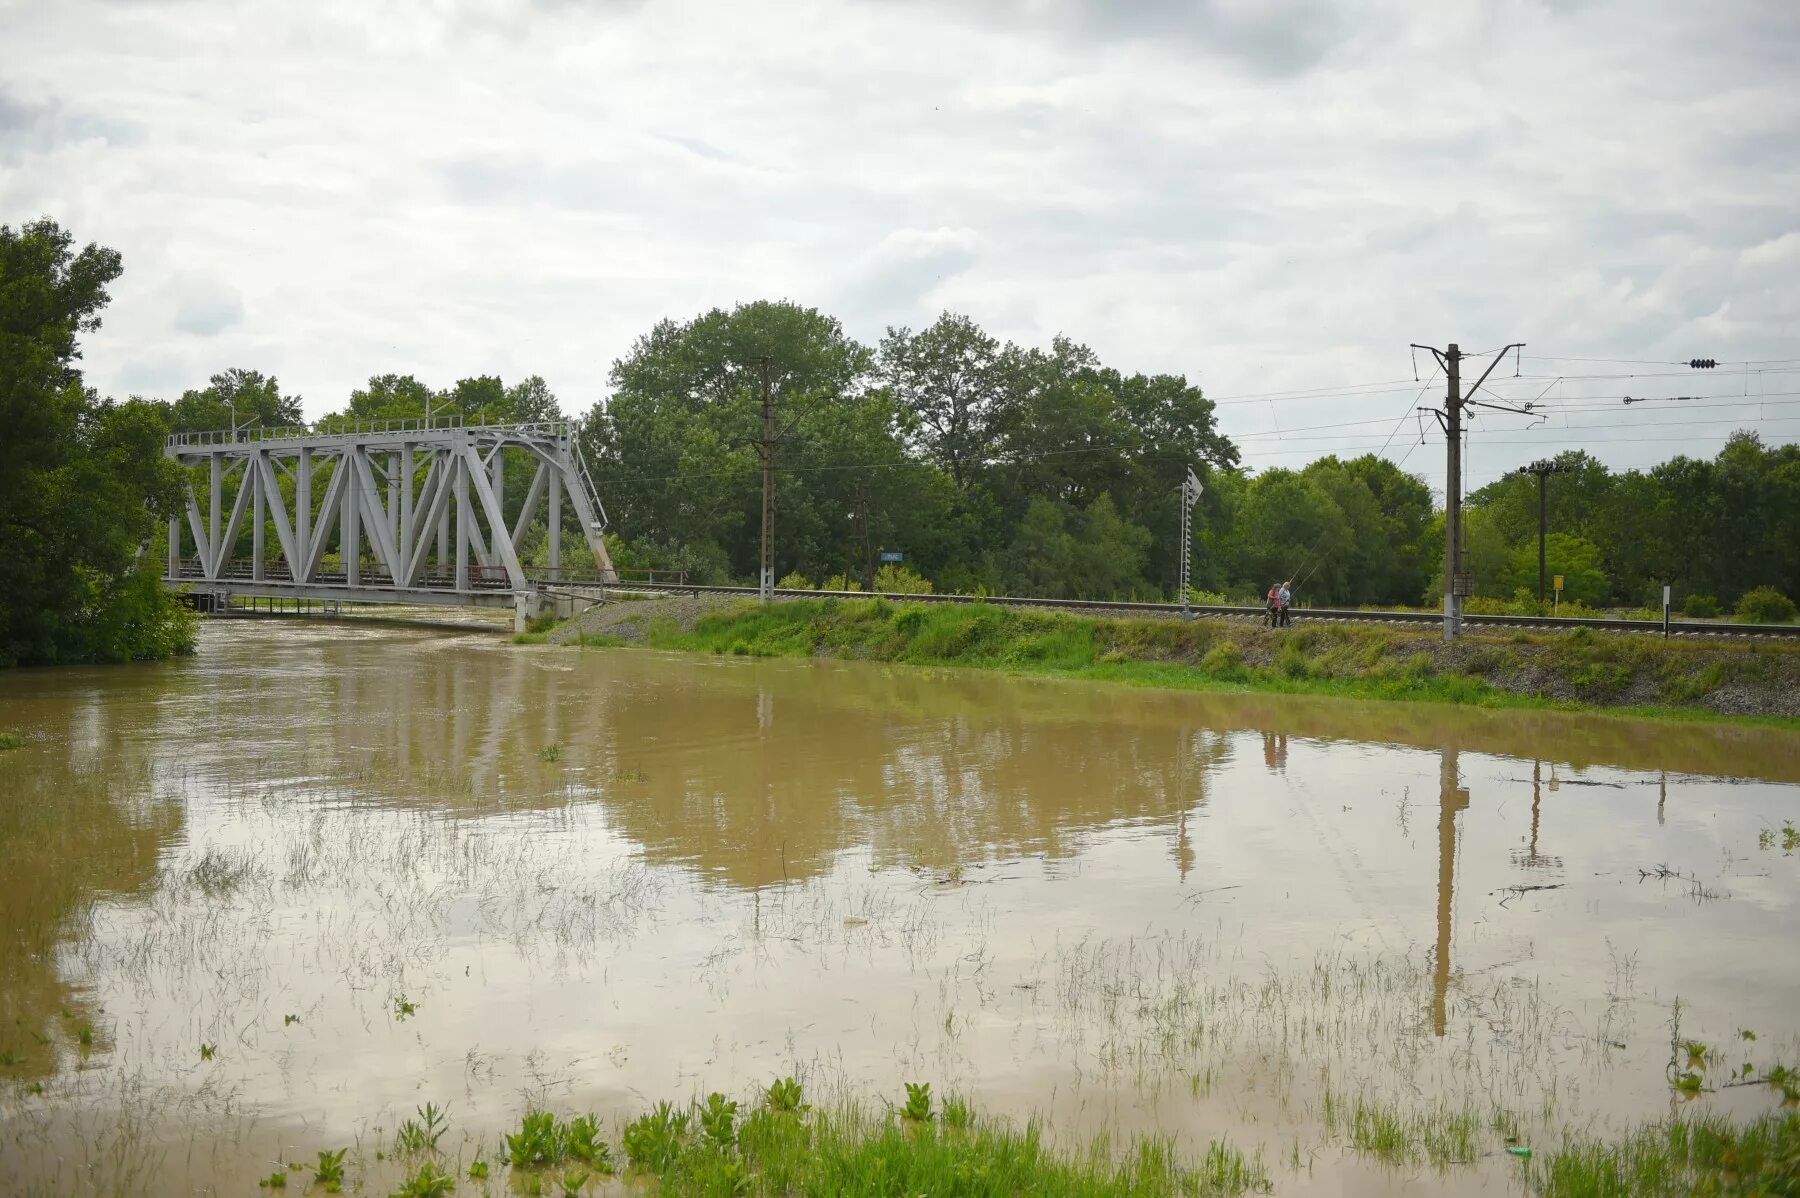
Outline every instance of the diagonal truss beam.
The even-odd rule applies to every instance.
[[[351,455],[357,486],[357,495],[364,517],[361,524],[379,561],[387,570],[391,579],[398,585],[400,570],[399,553],[392,534],[392,528],[387,511],[380,497],[367,454],[355,453]]]
[[[241,530],[246,510],[254,485],[254,471],[246,461],[227,526],[218,543],[214,545],[210,568],[207,577],[214,579],[219,578],[228,553],[235,546]]]
[[[470,489],[486,519],[492,538],[493,553],[505,569],[514,590],[526,590],[528,585],[504,518],[502,506],[491,485],[487,471],[483,470],[480,456],[473,446],[464,445],[461,450],[468,468]]]
[[[280,491],[277,475],[267,454],[259,451],[254,460],[266,500],[266,507],[272,518],[278,542],[291,577],[294,575],[299,561],[294,534],[288,519],[285,500]]]
[[[320,517],[318,526],[312,532],[312,544],[305,553],[305,567],[297,581],[310,581],[320,568],[329,538],[328,530],[331,513],[337,510],[348,471],[344,468],[343,455],[339,454],[333,459],[335,466],[320,505]]]

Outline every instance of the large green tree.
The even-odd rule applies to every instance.
[[[612,366],[610,402],[591,413],[583,430],[602,478],[608,510],[624,538],[656,545],[666,558],[720,561],[737,578],[755,575],[760,546],[762,403],[765,368],[778,436],[776,575],[799,569],[851,568],[852,539],[867,539],[851,527],[855,517],[867,523],[896,516],[907,472],[916,468],[902,453],[897,415],[890,399],[869,394],[870,352],[846,335],[836,319],[786,301],[747,303],[729,311],[717,308],[688,322],[662,321]]]
[[[925,460],[948,472],[958,487],[964,486],[981,473],[991,449],[991,428],[1006,392],[1001,346],[968,316],[945,311],[933,325],[916,333],[906,328],[890,328],[878,348],[879,378],[891,389],[898,405],[913,416],[914,442]]]
[[[206,388],[188,389],[170,407],[167,418],[173,432],[192,432],[252,427],[271,429],[300,427],[305,423],[300,397],[283,395],[275,376],[265,376],[259,371],[235,368],[212,375]]]
[[[53,221],[40,220],[16,229],[0,225],[0,427],[7,428],[7,452],[0,456],[0,561],[6,565],[8,585],[0,594],[0,664],[111,661],[167,655],[191,645],[191,624],[162,588],[150,546],[162,520],[176,509],[181,475],[162,453],[168,429],[161,405],[141,401],[111,402],[84,387],[78,366],[78,334],[94,331],[122,265],[117,252],[91,244],[76,251],[72,237]]]

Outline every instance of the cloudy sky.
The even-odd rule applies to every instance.
[[[832,312],[863,340],[957,309],[1003,337],[1037,344],[1065,331],[1123,370],[1182,372],[1203,385],[1257,468],[1376,448],[1441,484],[1443,447],[1406,417],[1420,394],[1442,394],[1407,344],[1529,345],[1491,393],[1549,403],[1547,421],[1484,412],[1471,441],[1474,482],[1538,455],[1585,443],[1619,466],[1714,450],[1734,426],[1793,441],[1800,419],[1800,2],[1773,0],[803,0],[759,4],[688,0],[315,0],[0,0],[0,223],[46,215],[123,253],[127,270],[85,358],[91,382],[108,392],[171,396],[230,365],[273,371],[321,415],[372,373],[409,371],[438,386],[475,373],[542,374],[574,412],[604,397],[607,366],[659,318],[782,296]],[[1731,363],[1712,375],[1661,364],[1696,355]],[[1698,398],[1625,406],[1624,395]]]

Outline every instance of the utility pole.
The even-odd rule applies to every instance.
[[[1189,586],[1190,574],[1192,510],[1203,494],[1203,486],[1190,465],[1187,469],[1181,488],[1180,538],[1181,544],[1178,584],[1184,620],[1192,617]]]
[[[762,481],[762,514],[759,583],[759,599],[765,603],[772,601],[774,585],[773,562],[774,526],[773,453],[776,438],[770,378],[770,356],[761,355],[752,359],[760,368],[762,388],[761,398],[762,434],[760,442]]]
[[[1460,367],[1463,355],[1457,343],[1450,343],[1445,351],[1415,343],[1412,348],[1425,349],[1437,358],[1447,377],[1447,394],[1445,409],[1438,415],[1446,435],[1447,449],[1446,492],[1445,496],[1446,532],[1444,620],[1443,638],[1447,642],[1454,640],[1461,627],[1461,602],[1471,589],[1469,580],[1463,569],[1461,515],[1462,411],[1471,402],[1464,399],[1461,390]],[[1523,343],[1513,343],[1500,350],[1469,392],[1477,391],[1508,351],[1523,349]]]
[[[1443,640],[1452,641],[1460,633],[1460,597],[1468,589],[1462,585],[1461,536],[1461,414],[1460,375],[1461,352],[1457,343],[1450,343],[1447,348],[1445,369],[1447,377],[1446,425],[1447,445],[1446,502],[1446,584]]]
[[[1514,471],[1518,474],[1532,474],[1537,476],[1539,500],[1539,550],[1538,557],[1539,573],[1537,598],[1540,604],[1545,596],[1547,581],[1546,555],[1547,517],[1547,477],[1551,474],[1568,472],[1569,467],[1558,462],[1548,459],[1535,461]]]

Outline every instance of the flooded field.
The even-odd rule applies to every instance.
[[[598,1113],[608,1130],[661,1099],[750,1094],[791,1073],[815,1100],[903,1101],[910,1081],[1081,1145],[1098,1132],[1166,1134],[1187,1154],[1224,1139],[1256,1158],[1279,1194],[1520,1193],[1530,1179],[1507,1147],[1613,1134],[1676,1110],[1776,1110],[1778,1089],[1728,1083],[1799,1063],[1800,737],[1772,730],[1253,696],[1209,696],[845,664],[515,647],[487,633],[285,622],[211,622],[192,660],[135,667],[0,674],[0,725],[27,740],[0,758],[0,1171],[6,1192],[246,1193],[282,1162],[348,1148],[346,1190],[389,1192],[396,1130],[427,1102],[448,1112],[439,1150],[459,1177],[533,1106]]]

